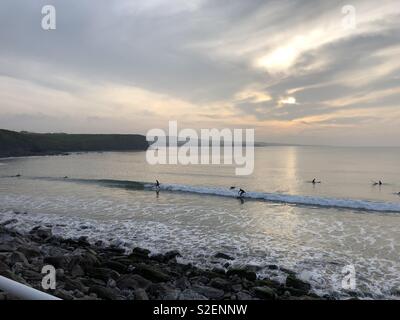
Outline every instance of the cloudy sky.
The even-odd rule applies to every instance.
[[[364,1],[256,0],[121,0],[117,1],[99,0],[59,1],[2,0],[0,4],[0,128],[46,132],[93,133],[145,133],[152,128],[166,128],[168,120],[177,120],[180,128],[255,128],[257,141],[316,144],[349,145],[400,145],[400,6],[398,0]],[[43,5],[53,5],[56,9],[56,30],[44,31],[41,26]],[[341,12],[344,5],[352,5],[355,9],[355,26],[349,13]]]

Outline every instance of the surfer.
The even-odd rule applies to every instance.
[[[321,181],[317,181],[315,177],[311,182],[313,184],[321,183]]]
[[[235,186],[231,186],[230,189],[230,190],[234,190],[236,187]]]
[[[156,188],[159,189],[160,187],[160,183],[157,179],[156,181]]]
[[[64,176],[64,179],[68,179],[68,176]]]
[[[377,181],[379,182],[373,182],[373,185],[376,186],[377,185],[382,186],[383,184],[381,180]]]
[[[241,187],[238,192],[239,197],[244,197],[242,196],[246,193]]]
[[[17,174],[17,175],[14,176],[16,177],[21,177],[21,174]]]

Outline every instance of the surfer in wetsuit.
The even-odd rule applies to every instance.
[[[239,196],[240,197],[244,197],[242,196],[246,193],[241,187],[238,192]]]
[[[159,189],[160,187],[160,183],[157,179],[156,181],[156,188]]]

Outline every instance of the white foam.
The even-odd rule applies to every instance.
[[[243,198],[291,204],[337,208],[382,212],[391,212],[400,213],[400,203],[382,202],[377,202],[365,200],[328,198],[307,196],[281,194],[276,193],[246,192]],[[230,197],[238,197],[237,191],[222,188],[194,186],[174,184],[165,184],[160,187],[162,189],[170,191],[175,191],[191,193]]]

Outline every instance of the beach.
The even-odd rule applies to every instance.
[[[214,258],[226,260],[227,269],[216,268],[209,270],[200,269],[190,264],[183,264],[176,261],[182,254],[174,250],[161,254],[154,254],[143,248],[136,247],[129,251],[115,246],[106,246],[100,241],[90,244],[85,236],[74,239],[57,237],[52,234],[52,225],[36,226],[27,233],[18,231],[12,227],[18,220],[19,212],[14,219],[8,220],[0,224],[0,275],[42,291],[42,280],[45,274],[40,274],[44,265],[53,265],[56,269],[56,288],[47,290],[47,293],[66,300],[178,300],[254,300],[326,299],[331,297],[320,297],[310,292],[311,286],[297,278],[292,270],[282,270],[288,275],[284,284],[257,276],[257,268],[253,266],[244,266],[240,268],[228,267],[234,258],[222,252],[217,252]],[[13,300],[19,298],[0,291],[0,300]],[[270,269],[279,269],[277,265],[270,265]]]

